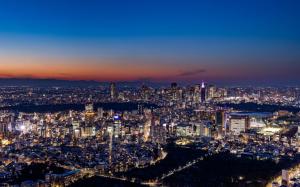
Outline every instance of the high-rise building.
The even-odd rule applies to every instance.
[[[195,84],[193,96],[193,101],[196,103],[200,102],[199,101],[201,90],[201,85],[197,84],[196,86]]]
[[[111,83],[110,86],[110,93],[111,99],[116,99],[117,97],[116,83]]]
[[[104,114],[104,112],[103,108],[99,108],[98,107],[97,112],[99,118],[103,118]]]
[[[8,133],[8,124],[5,122],[0,122],[0,134],[4,135],[5,137]]]
[[[113,133],[113,128],[112,126],[108,126],[107,130],[109,135],[109,160],[108,158],[110,167],[112,163],[112,156],[113,142],[113,135],[114,131]]]
[[[201,101],[202,103],[205,102],[206,98],[206,87],[204,82],[202,82],[201,87]]]
[[[115,115],[114,118],[114,138],[118,139],[119,137],[120,139],[122,131],[121,127],[122,129],[121,117],[119,115]]]
[[[177,83],[173,82],[172,84],[171,82],[171,88],[172,100],[177,100],[178,98],[178,94],[177,90],[178,92]]]
[[[217,111],[216,112],[215,121],[215,125],[218,132],[218,134],[223,134],[223,133],[225,130],[225,111],[221,110]]]
[[[149,119],[145,122],[144,126],[144,130],[143,128],[144,133],[143,131],[144,137],[143,138],[144,142],[147,142],[150,138],[151,124],[151,120]]]

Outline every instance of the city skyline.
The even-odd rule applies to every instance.
[[[243,2],[237,1],[228,2],[220,1],[212,3],[204,1],[197,2],[193,1],[130,1],[126,2],[118,1],[111,2],[99,1],[91,1],[87,3],[80,1],[33,1],[1,1],[0,14],[0,78],[62,79],[67,80],[124,81],[142,81],[169,82],[173,81],[184,82],[199,82],[204,79],[209,82],[232,83],[298,84],[300,79],[300,37],[299,10],[300,4],[296,1],[247,1]]]
[[[4,0],[0,0],[0,186],[11,187],[70,187],[127,186],[131,187],[158,186],[175,187],[182,186],[195,187],[204,186],[227,187],[293,187],[300,186],[300,1],[294,0],[213,0]]]

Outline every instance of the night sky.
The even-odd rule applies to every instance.
[[[300,84],[300,0],[231,0],[215,1],[189,0],[53,0],[0,0],[0,78],[49,78],[73,80],[122,81],[144,80],[161,81],[198,82],[204,80],[208,82],[231,83],[263,83]]]

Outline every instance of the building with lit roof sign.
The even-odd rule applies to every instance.
[[[114,138],[119,138],[121,135],[122,128],[121,125],[121,117],[119,115],[115,115],[113,118],[114,120]]]
[[[204,82],[202,82],[201,87],[201,102],[205,102],[206,98],[206,87]]]

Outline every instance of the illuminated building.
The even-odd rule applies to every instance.
[[[211,132],[211,128],[208,126],[204,126],[203,131],[203,132],[202,136],[207,137],[211,137],[212,133]]]
[[[216,87],[213,85],[209,85],[207,91],[206,95],[208,96],[205,96],[209,99],[213,99],[215,97],[216,93]]]
[[[205,84],[206,83],[202,82],[201,87],[201,101],[202,103],[206,101],[206,89]]]
[[[104,116],[104,112],[103,108],[98,108],[97,111],[98,118],[103,118]]]
[[[85,107],[85,112],[88,113],[93,113],[94,112],[94,108],[92,103],[88,103]]]
[[[113,135],[114,131],[112,126],[109,126],[107,129],[107,131],[109,135],[109,163],[110,167],[112,163],[112,156],[113,142]]]
[[[266,128],[259,129],[261,130],[257,132],[260,134],[262,134],[266,136],[272,136],[277,133],[278,133],[283,129],[279,127],[264,127]]]
[[[113,119],[114,119],[114,138],[116,139],[121,138],[122,134],[122,126],[121,117],[119,115],[115,115]]]
[[[73,121],[72,124],[73,130],[74,130],[80,127],[80,122],[78,121]]]
[[[181,137],[189,137],[193,136],[193,129],[191,125],[189,124],[183,123],[181,123],[177,125],[176,130],[176,136]]]
[[[91,125],[93,122],[94,116],[95,116],[93,104],[91,103],[90,103],[86,105],[85,108],[85,122],[87,125]]]
[[[197,84],[196,86],[195,84],[193,96],[193,101],[196,103],[200,102],[199,101],[199,100],[201,89],[200,85]]]
[[[0,122],[0,134],[1,134],[5,137],[8,133],[8,124],[4,122]]]
[[[76,128],[74,131],[74,138],[78,139],[79,138],[81,137],[81,132],[80,128]]]
[[[150,141],[149,140],[150,136],[151,124],[151,120],[147,120],[144,125],[144,133],[143,131],[144,137],[144,142]]]
[[[230,118],[230,124],[229,128],[230,132],[231,132],[236,135],[240,135],[239,134],[246,131],[249,127],[249,117],[245,116],[235,115],[231,115]]]
[[[96,131],[95,127],[89,126],[84,126],[86,127],[81,127],[81,136],[84,137],[91,137],[96,135]]]

